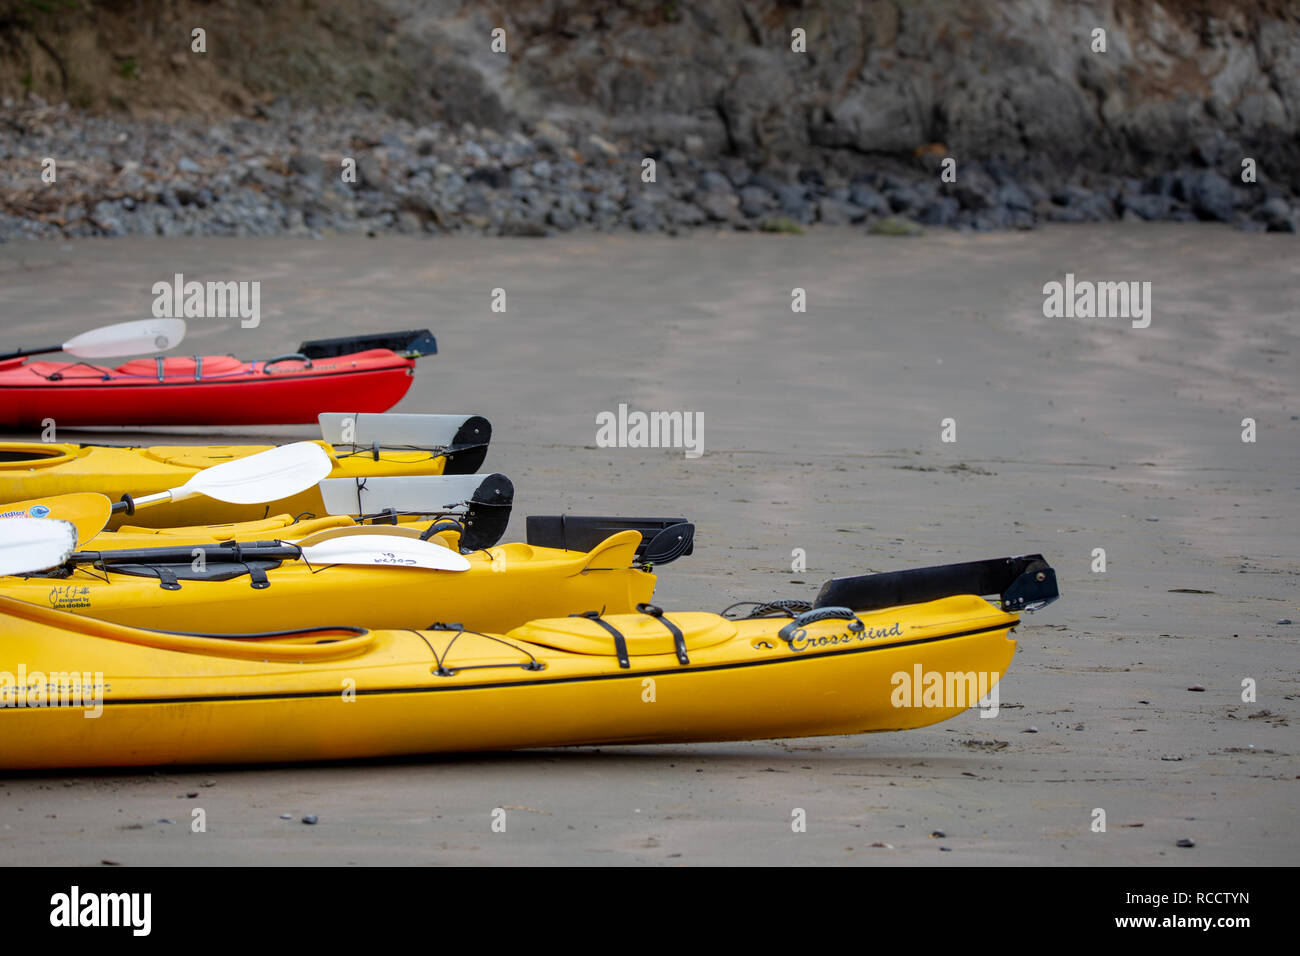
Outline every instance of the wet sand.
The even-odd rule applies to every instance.
[[[810,597],[828,576],[1040,551],[1058,568],[1063,599],[1024,621],[996,720],[971,712],[932,728],[896,734],[737,744],[551,751],[322,766],[0,776],[0,859],[9,864],[748,863],[913,864],[1297,864],[1300,775],[1295,726],[1300,720],[1300,624],[1300,570],[1300,409],[1296,304],[1300,267],[1294,239],[1207,226],[1063,226],[1030,233],[892,239],[822,228],[807,235],[575,236],[546,240],[108,241],[0,246],[4,345],[61,340],[94,325],[148,315],[152,284],[182,271],[187,278],[262,281],[261,326],[195,319],[183,350],[262,356],[291,350],[303,338],[429,326],[443,352],[424,361],[401,411],[479,412],[495,425],[486,468],[511,475],[517,488],[513,536],[529,512],[684,514],[698,524],[696,555],[661,569],[659,599],[666,607],[718,609],[744,598]],[[1154,308],[1150,329],[1118,319],[1044,319],[1042,286],[1070,272],[1082,279],[1152,281]],[[619,407],[704,413],[704,457],[691,460],[681,450],[596,448],[596,414]],[[240,436],[311,437],[311,428],[277,428]],[[189,832],[192,807],[207,811],[207,834]],[[808,313],[791,313],[792,288],[807,289]],[[508,808],[507,833],[490,831],[494,807]],[[956,443],[942,443],[940,419],[956,418]],[[1241,442],[1242,418],[1257,419],[1258,441]],[[791,833],[793,808],[807,810],[807,833]],[[1107,833],[1090,832],[1093,808],[1107,811]],[[1242,678],[1258,682],[1258,702],[1241,701]],[[1092,550],[1106,549],[1108,571],[1092,573]],[[805,549],[808,570],[791,572],[792,549]],[[507,292],[506,313],[490,311],[495,287]],[[99,432],[106,441],[158,437]]]

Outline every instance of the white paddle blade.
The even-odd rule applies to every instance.
[[[440,544],[408,537],[393,535],[364,534],[337,537],[302,548],[303,558],[312,564],[337,564],[409,567],[449,571],[464,571],[470,569],[470,562],[463,556]]]
[[[84,359],[126,356],[165,351],[173,348],[181,342],[185,335],[186,325],[182,319],[155,318],[144,320],[120,323],[95,329],[74,337],[63,345],[63,350],[69,354]]]
[[[326,512],[335,515],[350,515],[377,514],[388,509],[411,514],[436,514],[455,511],[463,511],[487,476],[483,475],[450,475],[446,476],[429,476],[370,478],[360,481],[354,478],[325,478],[319,485]]]
[[[318,417],[324,442],[337,445],[428,448],[442,448],[452,444],[463,426],[474,416],[449,414],[322,413]]]
[[[317,484],[334,469],[330,457],[320,445],[313,442],[296,442],[213,466],[198,473],[171,495],[175,501],[198,494],[233,504],[254,504],[274,501],[300,493]]]
[[[63,564],[77,547],[77,530],[70,522],[45,518],[9,518],[0,523],[0,575],[23,574],[45,570]]]

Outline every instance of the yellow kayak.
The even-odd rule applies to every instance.
[[[644,605],[641,613],[534,620],[499,634],[450,625],[422,630],[331,628],[227,637],[141,630],[0,597],[0,769],[273,762],[576,745],[676,743],[864,733],[922,727],[955,716],[992,691],[1012,660],[1017,609],[1038,607],[1056,598],[1055,576],[1038,555],[942,568],[833,580],[818,595],[872,606],[892,594],[910,597],[948,588],[998,588],[1001,607],[971,592],[862,610],[819,604],[791,618],[790,601],[761,605],[745,620],[708,613],[667,613]]]
[[[588,611],[626,612],[652,598],[657,577],[637,559],[644,537],[633,529],[612,536],[590,551],[562,550],[514,542],[465,554],[470,569],[456,572],[407,567],[373,567],[336,564],[316,567],[303,560],[260,560],[224,544],[203,549],[204,559],[196,568],[189,542],[175,550],[151,549],[141,552],[103,551],[101,563],[82,563],[69,572],[0,578],[0,593],[35,605],[135,626],[227,634],[355,624],[371,628],[423,628],[437,621],[457,621],[478,629],[508,630],[530,619]],[[458,551],[460,535],[446,530],[431,539]],[[368,525],[365,529],[389,534],[415,526]]]
[[[144,447],[32,442],[0,442],[0,504],[58,495],[97,492],[116,500],[125,495],[137,497],[176,488],[205,468],[270,449],[269,445],[160,445]],[[474,473],[482,462],[490,436],[490,423],[478,416],[456,416],[459,428],[438,422],[446,438],[413,434],[413,443],[333,444],[319,441],[334,465],[329,477],[356,479]],[[284,512],[294,516],[324,516],[326,512],[319,488],[313,487],[303,493],[258,505],[231,504],[200,496],[113,516],[109,528],[127,525],[156,528],[261,520]],[[452,416],[391,416],[397,419],[448,419]]]

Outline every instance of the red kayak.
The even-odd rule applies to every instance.
[[[314,423],[323,411],[383,412],[393,407],[409,390],[417,356],[437,353],[434,338],[425,330],[303,342],[298,352],[248,363],[227,355],[136,359],[112,369],[74,360],[26,361],[22,358],[0,360],[0,428],[39,429],[48,418],[59,427],[83,425],[245,425]]]

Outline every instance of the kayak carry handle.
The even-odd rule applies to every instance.
[[[828,606],[813,609],[799,614],[789,623],[783,626],[778,633],[778,637],[790,644],[798,631],[807,625],[819,621],[831,619],[841,619],[850,621],[848,628],[851,632],[860,632],[865,627],[850,608],[837,606]]]
[[[311,369],[313,365],[311,358],[300,352],[294,353],[286,353],[267,360],[263,363],[263,372],[270,375],[270,366],[287,361],[300,361],[304,363],[304,369]]]

